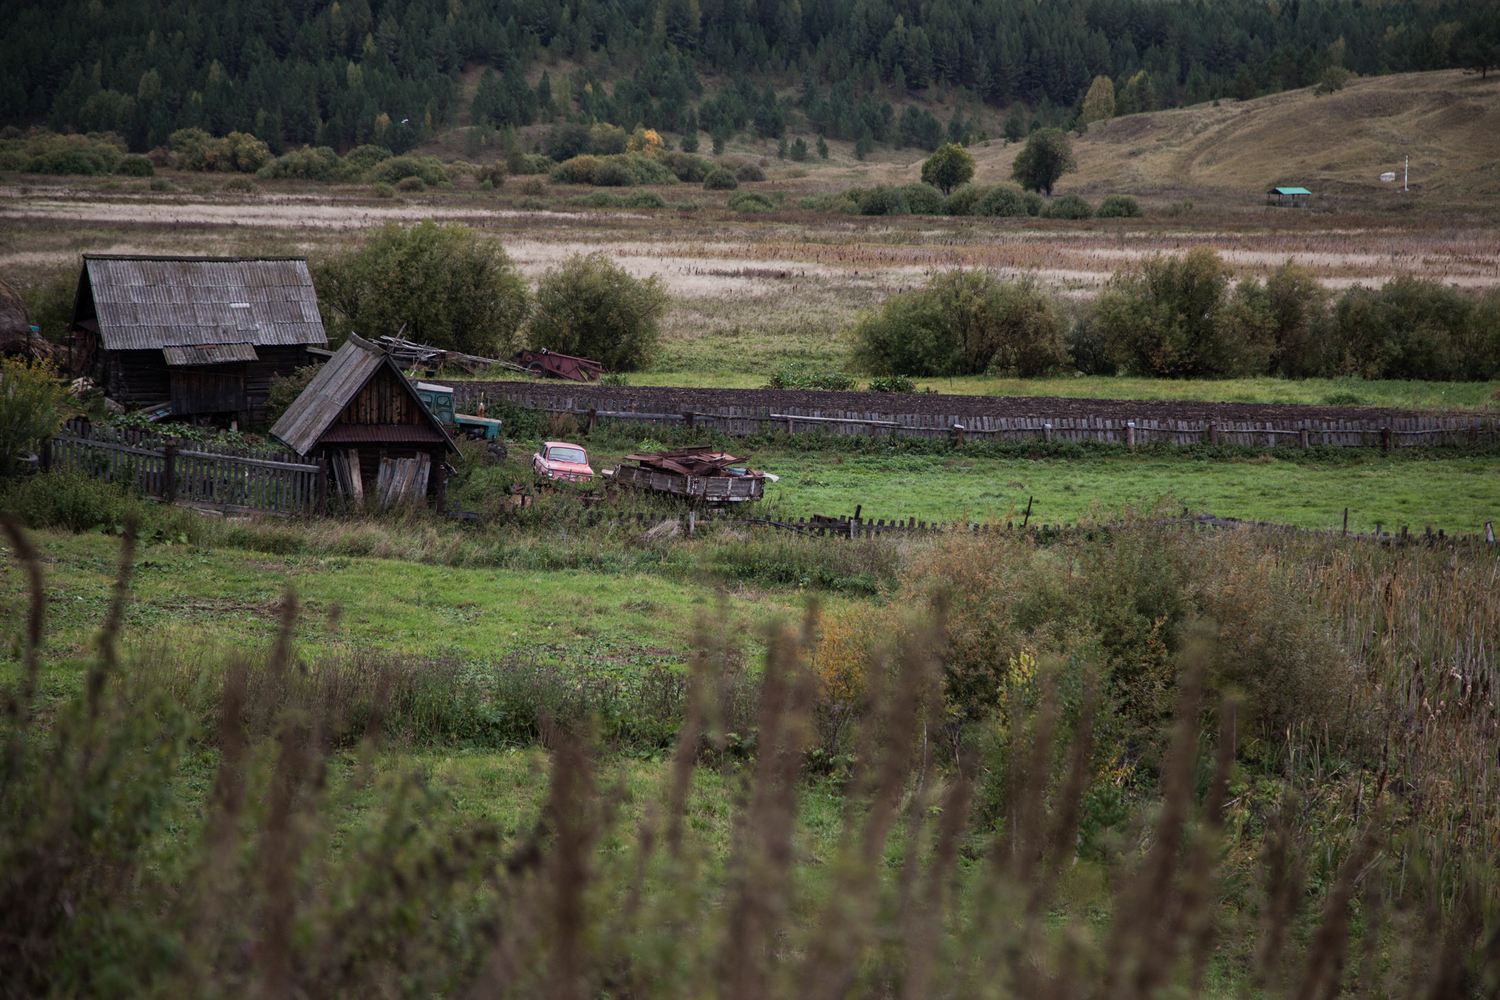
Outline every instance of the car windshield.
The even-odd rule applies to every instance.
[[[577,464],[587,464],[586,454],[583,449],[571,447],[554,447],[549,449],[547,457],[550,461]]]

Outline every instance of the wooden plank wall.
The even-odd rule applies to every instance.
[[[1381,447],[1383,428],[1390,427],[1392,448],[1420,445],[1456,445],[1500,442],[1500,418],[1478,415],[1352,420],[1227,421],[1078,418],[1008,418],[859,411],[731,406],[693,412],[694,426],[710,425],[722,433],[742,436],[773,432],[912,436],[933,439],[952,439],[960,427],[966,440],[1097,441],[1127,443],[1132,431],[1135,444],[1166,443],[1185,445],[1208,443],[1215,433],[1220,444],[1270,448],[1302,446],[1305,431],[1307,446]],[[523,407],[584,417],[593,409],[598,419],[624,419],[656,426],[682,426],[687,421],[683,414],[634,412],[630,401],[612,400],[604,394],[555,395],[520,390],[503,392],[501,397]],[[459,381],[455,390],[456,404],[478,399],[478,392]],[[493,385],[484,390],[494,395]]]

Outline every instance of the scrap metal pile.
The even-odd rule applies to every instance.
[[[620,466],[608,473],[616,483],[713,503],[751,501],[763,498],[766,480],[776,478],[744,466],[743,459],[717,451],[709,446],[696,446],[660,452],[644,452],[627,455],[625,459],[638,464]]]

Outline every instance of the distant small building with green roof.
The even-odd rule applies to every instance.
[[[1308,189],[1301,187],[1287,187],[1277,186],[1267,191],[1267,204],[1287,207],[1308,207],[1310,203],[1311,193]]]

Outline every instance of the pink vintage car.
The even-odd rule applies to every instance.
[[[543,443],[541,451],[533,455],[533,468],[537,475],[552,480],[563,480],[577,482],[590,482],[594,474],[588,462],[587,453],[583,447],[568,442],[548,441]]]

